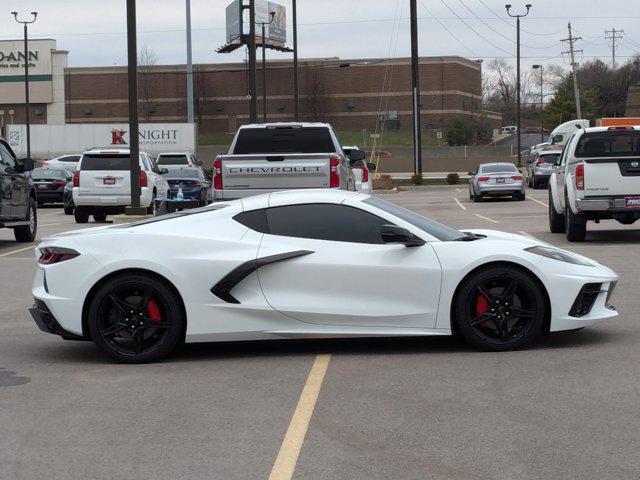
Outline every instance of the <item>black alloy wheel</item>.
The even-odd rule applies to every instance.
[[[117,361],[125,363],[143,363],[155,361],[171,352],[177,344],[181,335],[184,317],[179,296],[170,286],[152,276],[127,274],[113,278],[103,285],[96,293],[89,309],[88,324],[91,338],[102,350]]]
[[[540,333],[545,315],[545,301],[541,289],[530,275],[514,267],[506,266],[502,267],[491,267],[475,273],[460,286],[455,307],[456,321],[460,331],[469,342],[479,349],[493,351],[512,350],[529,344]]]

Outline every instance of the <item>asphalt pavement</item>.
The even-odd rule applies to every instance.
[[[67,341],[39,332],[28,314],[34,267],[33,246],[14,243],[11,231],[0,231],[0,479],[349,479],[636,479],[640,477],[640,381],[640,332],[637,325],[640,302],[636,287],[640,250],[640,225],[624,226],[614,222],[590,223],[586,243],[570,245],[562,235],[548,233],[546,190],[527,190],[527,201],[495,200],[471,203],[465,185],[387,194],[384,198],[458,228],[491,228],[524,234],[587,255],[613,268],[622,276],[612,301],[621,313],[621,318],[573,333],[541,337],[532,348],[515,352],[481,354],[455,338],[248,342],[223,344],[186,345],[165,362],[149,365],[118,365],[108,360],[91,343]],[[76,229],[73,219],[57,208],[39,209],[40,236]]]

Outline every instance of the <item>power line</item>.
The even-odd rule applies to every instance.
[[[615,62],[616,53],[616,45],[617,47],[616,41],[623,38],[624,30],[617,30],[613,27],[612,30],[605,30],[605,40],[611,40],[612,58],[612,70],[616,70],[615,69],[616,60]]]
[[[500,20],[504,23],[514,28],[511,22],[502,17],[498,14],[485,3],[481,0],[477,0],[480,3],[492,13],[493,13],[496,18]],[[562,29],[555,32],[532,32],[521,28],[521,31],[528,34],[537,35],[557,35],[563,31]],[[491,20],[495,20],[492,17]]]
[[[458,36],[455,36],[443,22],[438,19],[436,19],[440,26],[458,43],[470,53],[471,53],[473,57],[477,57],[477,55],[465,44],[460,40]],[[418,0],[420,4],[429,14],[433,16],[432,12],[428,8],[422,1],[423,0]]]
[[[581,39],[583,37],[572,37],[571,24],[569,21],[568,26],[568,38],[560,41],[564,43],[568,43],[569,47],[569,52],[563,52],[563,54],[569,53],[570,57],[571,65],[573,73],[573,83],[576,106],[577,119],[582,119],[581,112],[581,107],[580,96],[577,77],[577,65],[578,65],[575,61],[575,53],[579,52],[582,53],[582,50],[574,50],[574,43]]]

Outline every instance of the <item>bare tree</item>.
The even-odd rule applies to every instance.
[[[152,68],[158,64],[158,53],[144,45],[138,55],[139,106],[139,113],[149,122],[152,111],[153,91],[156,81]]]
[[[306,98],[305,102],[306,110],[311,121],[316,121],[314,122],[322,121],[322,108],[321,97],[323,90],[322,80],[316,67],[308,68],[306,68],[305,89],[305,94]]]
[[[203,118],[205,111],[207,91],[206,72],[200,69],[196,69],[194,72],[195,86],[195,111],[197,122],[200,126]]]

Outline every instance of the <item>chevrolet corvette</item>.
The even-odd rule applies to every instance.
[[[511,350],[528,345],[541,333],[578,329],[619,315],[609,302],[618,278],[612,270],[588,258],[552,246],[534,238],[491,230],[456,230],[380,198],[356,192],[321,190],[279,192],[240,199],[126,224],[89,228],[47,237],[36,248],[37,266],[33,289],[35,304],[30,313],[40,329],[67,339],[91,340],[105,353],[121,363],[153,362],[169,354],[180,343],[301,338],[460,335],[478,349],[493,351]]]

